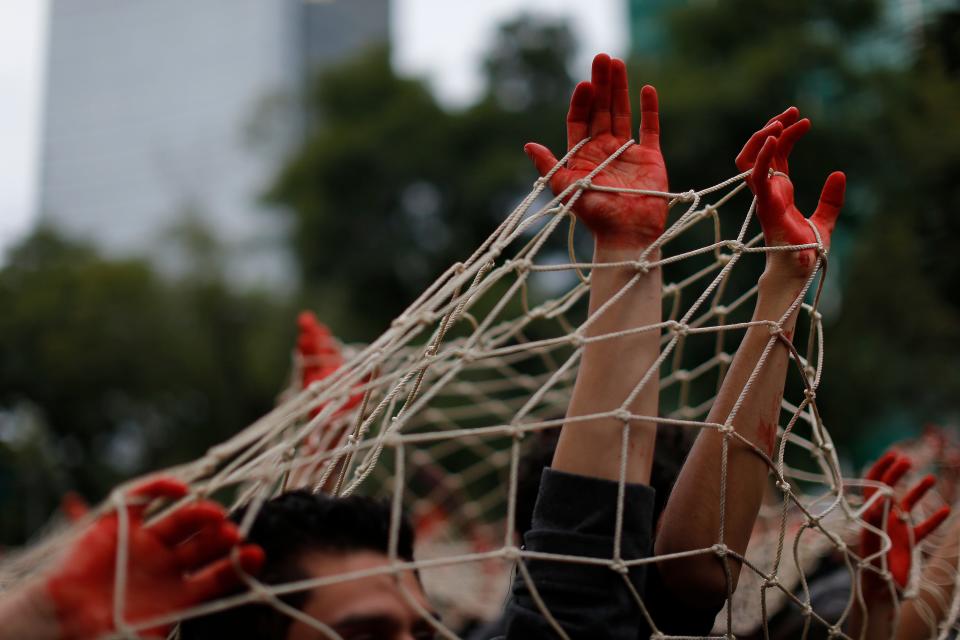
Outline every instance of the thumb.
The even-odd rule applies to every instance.
[[[834,228],[844,202],[846,178],[844,173],[837,171],[829,175],[823,188],[817,207],[810,220],[828,237],[823,239],[827,241]]]
[[[532,161],[540,175],[544,176],[559,162],[549,149],[539,144],[530,142],[524,145],[524,151]]]

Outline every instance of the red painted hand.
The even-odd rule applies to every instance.
[[[573,93],[567,118],[568,151],[588,136],[590,140],[569,161],[567,167],[560,168],[552,177],[549,185],[556,195],[578,180],[584,178],[632,137],[632,119],[625,64],[621,61],[600,53],[593,61],[591,82],[580,82]],[[594,234],[598,244],[621,248],[637,248],[646,246],[662,234],[667,216],[667,201],[659,197],[604,192],[587,190],[574,205],[574,213]],[[623,188],[668,191],[667,174],[659,143],[658,99],[654,87],[647,85],[641,91],[641,132],[639,144],[632,145],[593,180],[593,184]],[[542,176],[547,174],[558,161],[545,146],[529,142],[524,149]]]
[[[304,390],[312,383],[324,379],[342,366],[343,357],[328,328],[317,320],[314,314],[308,311],[302,311],[298,317],[299,333],[297,343],[297,351],[302,361],[301,386]],[[340,415],[357,405],[362,398],[362,394],[354,394],[336,414]],[[310,410],[310,418],[314,417],[322,410],[324,403]]]
[[[864,520],[872,526],[885,531],[891,540],[891,547],[887,553],[887,566],[897,584],[902,588],[906,586],[910,574],[913,546],[921,541],[939,526],[949,515],[950,507],[942,507],[926,520],[915,526],[911,526],[908,513],[936,483],[934,476],[928,475],[910,489],[899,502],[888,496],[877,501],[864,515]],[[874,464],[865,476],[867,480],[881,482],[892,488],[909,470],[912,464],[909,458],[894,451],[889,451]],[[865,528],[861,533],[861,556],[865,558],[876,554],[882,549],[882,538]],[[874,487],[868,487],[863,490],[865,500],[869,500],[878,490]],[[884,510],[888,511],[884,524]],[[879,558],[873,562],[879,566]],[[868,579],[872,574],[864,573]]]
[[[736,165],[740,171],[754,170],[746,181],[757,198],[757,212],[767,246],[782,246],[817,243],[816,237],[806,218],[795,206],[793,185],[789,177],[788,159],[794,145],[810,128],[810,121],[805,118],[798,121],[799,113],[795,106],[772,119],[749,139],[736,159]],[[825,247],[829,247],[830,237],[843,204],[846,180],[843,172],[833,172],[827,179],[822,191],[818,205],[810,220],[817,228]],[[811,249],[793,252],[772,252],[767,254],[767,264],[780,274],[803,279],[808,278],[816,264],[816,251]]]
[[[171,478],[155,478],[130,491],[131,506],[127,508],[129,527],[128,563],[123,618],[128,625],[182,610],[231,591],[242,584],[229,555],[240,540],[236,526],[227,520],[223,508],[215,503],[203,501],[186,505],[148,527],[142,518],[149,502],[156,499],[177,499],[187,495],[187,486]],[[56,570],[46,581],[46,589],[54,605],[63,638],[73,640],[96,638],[115,631],[113,611],[119,521],[116,512],[97,519],[74,543]],[[245,572],[255,573],[263,563],[264,552],[256,545],[243,545],[238,550],[239,564]],[[166,637],[170,626],[153,628],[145,635]]]

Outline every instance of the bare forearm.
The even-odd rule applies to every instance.
[[[888,582],[880,579],[873,573],[865,571],[860,582],[860,587],[866,610],[862,608],[859,601],[855,601],[850,616],[848,635],[856,640],[891,640],[894,636],[894,626],[897,618],[896,595]],[[903,638],[922,638],[922,635],[910,635]]]
[[[590,323],[585,333],[587,339],[567,415],[568,420],[561,433],[553,463],[554,468],[582,475],[612,479],[619,479],[624,421],[613,416],[581,420],[570,420],[577,417],[612,411],[620,408],[643,379],[643,384],[632,402],[623,408],[635,415],[656,416],[658,407],[659,373],[651,368],[659,353],[660,330],[655,329],[602,340],[588,341],[609,334],[658,324],[661,320],[661,273],[659,267],[642,273],[631,267],[596,268],[591,272]],[[652,464],[656,425],[654,420],[630,421],[626,475],[627,482],[648,484]],[[595,252],[595,263],[610,263],[637,259],[642,250],[612,249],[598,247]],[[604,308],[608,301],[629,285],[629,287],[617,301]],[[652,261],[659,256],[648,256]]]
[[[46,594],[41,583],[37,582],[24,587],[0,594],[0,640],[20,640],[26,638],[33,640],[57,640],[62,637],[52,603]]]
[[[735,437],[727,437],[726,496],[721,496],[721,486],[724,434],[715,429],[704,429],[699,435],[681,472],[664,513],[656,544],[657,554],[675,553],[709,548],[720,542],[721,514],[725,515],[722,542],[739,555],[745,552],[764,495],[768,470],[765,462],[749,445]],[[728,371],[707,420],[712,423],[732,426],[734,432],[766,453],[772,456],[789,356],[789,349],[774,336],[768,324],[758,324],[748,329]],[[802,283],[765,275],[761,279],[753,322],[779,322],[800,293]],[[679,583],[691,576],[700,576],[715,595],[726,591],[726,576],[722,565],[712,553],[670,562],[666,573],[676,575]],[[792,337],[796,321],[795,312],[783,321],[784,335]],[[762,365],[744,396],[743,390],[762,360]],[[733,577],[735,583],[738,573],[735,569]]]

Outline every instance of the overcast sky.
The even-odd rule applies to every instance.
[[[393,0],[392,13],[395,62],[401,71],[426,77],[443,101],[452,106],[468,103],[479,90],[480,56],[499,23],[522,12],[567,17],[581,44],[577,60],[579,71],[586,74],[592,53],[603,50],[614,54],[625,52],[626,40],[626,0]],[[39,136],[42,112],[43,72],[48,0],[0,0],[0,174],[0,253],[30,228],[35,214]]]

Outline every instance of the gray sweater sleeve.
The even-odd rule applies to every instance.
[[[527,558],[525,563],[536,589],[554,618],[572,639],[609,640],[636,640],[640,629],[647,626],[623,575],[608,566]],[[613,556],[617,506],[618,484],[612,481],[576,475],[545,469],[534,511],[531,530],[524,536],[525,550],[610,560]],[[625,488],[621,557],[625,560],[647,557],[650,552],[654,492],[649,486],[628,484]],[[506,638],[510,640],[532,640],[558,636],[535,601],[528,586],[518,571],[506,610]],[[642,565],[631,568],[627,577],[642,597],[647,567]]]

